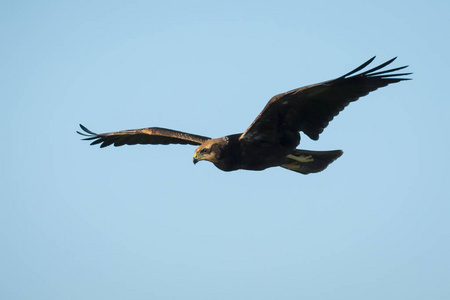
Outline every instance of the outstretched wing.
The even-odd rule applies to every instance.
[[[302,131],[312,139],[317,140],[330,121],[351,102],[381,87],[408,79],[399,77],[408,75],[412,73],[394,73],[408,66],[404,66],[387,70],[380,70],[394,61],[394,58],[370,70],[355,74],[371,63],[374,57],[350,72],[336,79],[296,89],[274,96],[269,102],[247,130],[241,135],[240,139],[249,140],[255,139],[276,142],[285,137],[286,133]]]
[[[199,145],[210,138],[206,137],[173,130],[163,128],[153,127],[140,129],[126,130],[114,132],[97,134],[91,131],[84,126],[80,124],[81,129],[85,132],[76,131],[79,134],[87,137],[82,140],[93,140],[91,145],[100,144],[101,148],[106,147],[113,144],[115,146],[142,144],[180,144]]]

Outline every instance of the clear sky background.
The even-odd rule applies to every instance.
[[[450,108],[448,92],[450,1],[234,1],[15,1],[0,3],[0,85],[1,137],[0,200],[0,299],[375,299],[450,299],[449,136],[448,112]],[[316,143],[303,135],[302,148],[322,150],[343,149],[345,154],[322,173],[305,176],[278,167],[259,172],[246,171],[222,172],[209,163],[192,164],[193,146],[139,146],[101,149],[90,146],[75,133],[80,122],[96,132],[158,126],[214,137],[245,131],[273,94],[341,76],[376,54],[378,64],[398,55],[393,67],[409,65],[413,80],[383,88],[353,103],[331,123]]]

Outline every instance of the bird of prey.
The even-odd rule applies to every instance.
[[[116,146],[142,144],[178,144],[197,145],[193,158],[194,164],[202,160],[210,161],[218,168],[224,171],[232,171],[240,169],[249,170],[263,170],[267,168],[279,166],[303,174],[315,173],[322,171],[331,163],[342,155],[342,150],[322,151],[315,151],[296,149],[300,142],[300,131],[313,140],[317,140],[330,121],[350,103],[381,87],[409,79],[404,77],[412,73],[397,73],[408,66],[404,66],[385,70],[381,70],[393,62],[395,58],[369,70],[361,71],[375,59],[375,56],[352,71],[335,79],[303,87],[273,96],[264,108],[245,132],[212,139],[207,137],[164,128],[152,127],[97,134],[80,124],[81,129],[85,132],[76,132],[87,137],[83,140],[92,140],[91,145],[100,144],[101,148],[112,145]]]

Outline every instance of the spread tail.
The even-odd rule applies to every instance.
[[[321,171],[325,169],[330,164],[344,153],[342,150],[322,151],[314,151],[297,149],[287,156],[285,164],[281,165],[281,167],[303,174],[316,173]]]

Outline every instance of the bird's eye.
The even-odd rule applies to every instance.
[[[208,153],[209,153],[209,149],[207,148],[203,148],[201,151],[201,153],[205,154]]]

